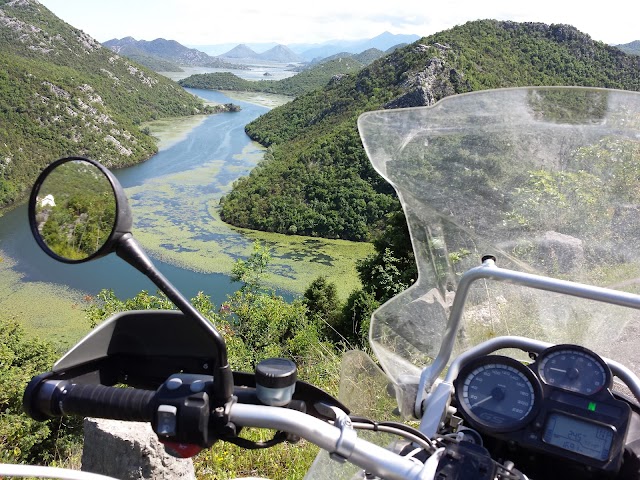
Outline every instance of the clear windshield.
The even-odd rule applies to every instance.
[[[416,284],[378,309],[371,320],[370,342],[384,370],[397,383],[406,383],[408,377],[417,378],[422,368],[430,364],[439,350],[460,274],[478,265],[483,254],[495,255],[498,266],[622,290],[637,291],[640,277],[640,93],[582,88],[524,88],[487,91],[449,97],[430,107],[370,112],[361,115],[358,124],[365,149],[376,170],[395,187],[407,218],[419,272]],[[556,343],[577,343],[639,371],[640,367],[639,311],[487,281],[476,285],[470,295],[454,354],[496,335],[520,335]]]

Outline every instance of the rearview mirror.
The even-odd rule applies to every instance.
[[[117,239],[131,230],[132,218],[126,197],[119,183],[113,177],[111,172],[95,161],[80,157],[69,157],[58,160],[47,167],[38,178],[32,190],[29,205],[29,219],[32,232],[39,245],[47,254],[60,261],[67,263],[79,263],[103,256],[111,252]]]

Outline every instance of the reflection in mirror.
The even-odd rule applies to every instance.
[[[49,173],[38,190],[34,212],[38,232],[44,244],[57,256],[67,260],[78,261],[86,259],[96,254],[109,239],[115,225],[116,215],[116,200],[113,188],[109,180],[101,170],[92,163],[82,160],[73,160],[60,164]]]

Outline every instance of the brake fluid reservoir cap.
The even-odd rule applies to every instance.
[[[295,384],[297,380],[297,367],[291,360],[278,358],[272,358],[261,361],[255,368],[256,389],[256,393],[260,401],[264,404],[274,406],[281,406],[286,405],[291,401],[295,388]]]

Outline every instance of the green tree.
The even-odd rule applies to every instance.
[[[399,211],[389,215],[387,219],[387,225],[383,233],[374,241],[375,253],[361,261],[357,265],[358,274],[365,291],[372,293],[377,301],[383,303],[410,286],[417,280],[417,269],[409,232],[403,212]]]
[[[339,320],[341,313],[341,306],[338,298],[336,285],[328,281],[326,277],[320,276],[314,280],[305,291],[303,297],[303,302],[307,309],[307,315],[310,320],[315,323],[322,334],[324,338],[335,340],[338,335],[336,329],[336,324]]]
[[[371,316],[373,312],[382,304],[375,298],[374,294],[365,290],[356,290],[350,295],[342,309],[342,314],[339,318],[339,322],[336,325],[336,329],[352,346],[364,349],[368,348],[368,338]]]
[[[232,270],[232,280],[242,282],[242,286],[222,305],[221,312],[224,320],[228,322],[233,332],[244,344],[246,356],[244,360],[252,365],[265,358],[274,357],[292,358],[300,366],[309,365],[311,347],[319,343],[318,327],[307,315],[307,309],[302,299],[296,299],[290,303],[266,288],[263,282],[271,256],[268,247],[256,241],[253,246],[253,253],[245,260],[237,260]]]
[[[237,259],[232,268],[231,277],[232,281],[243,283],[240,290],[243,292],[251,292],[255,293],[262,288],[264,278],[267,273],[267,266],[270,261],[271,257],[268,247],[256,240],[253,245],[253,253],[249,256],[247,260]]]
[[[81,419],[54,419],[44,422],[38,422],[26,416],[22,406],[22,398],[25,387],[33,376],[50,370],[56,358],[53,346],[47,342],[26,334],[23,328],[14,320],[3,320],[0,324],[0,462],[42,464],[66,458],[71,450],[81,442]]]

